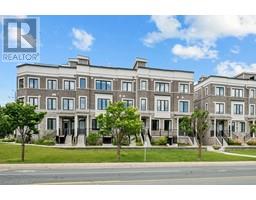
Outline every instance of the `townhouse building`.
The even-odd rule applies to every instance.
[[[216,76],[212,75],[207,77],[201,77],[199,81],[195,86],[195,98],[194,103],[195,107],[209,111],[210,123],[210,128],[205,138],[205,144],[226,144],[228,138],[237,139],[244,143],[249,140],[255,135],[250,132],[250,125],[256,121],[256,74],[244,72],[233,77]]]
[[[186,137],[183,133],[179,132],[179,124],[180,118],[186,115],[190,115],[194,107],[193,103],[194,83],[193,72],[189,71],[162,69],[158,68],[148,67],[145,59],[137,58],[133,67],[131,68],[110,67],[93,65],[87,57],[83,56],[77,56],[77,58],[69,59],[67,64],[63,65],[37,64],[22,64],[17,66],[17,99],[30,104],[36,105],[38,110],[48,112],[39,126],[40,136],[50,132],[56,134],[56,139],[58,143],[70,143],[66,136],[71,135],[75,137],[81,136],[85,136],[99,129],[96,118],[100,113],[104,112],[110,102],[121,101],[125,102],[125,106],[133,106],[138,108],[145,129],[151,137],[163,135],[175,137],[178,140]]]

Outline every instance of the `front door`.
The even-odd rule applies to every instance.
[[[69,121],[64,121],[63,124],[63,132],[65,136],[69,134],[70,134],[70,130]]]
[[[218,136],[222,136],[223,138],[224,134],[224,121],[217,121],[217,125],[216,123],[217,127],[216,128],[217,130],[216,131]]]

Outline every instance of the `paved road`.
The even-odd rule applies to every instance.
[[[237,163],[233,162],[234,163],[168,163],[162,164],[156,163],[134,164],[79,164],[57,165],[0,165],[0,184],[109,184],[113,185],[118,184],[146,184],[179,184],[177,185],[189,184],[256,184],[256,162],[242,162]]]

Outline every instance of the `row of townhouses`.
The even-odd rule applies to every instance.
[[[184,116],[189,115],[193,112],[194,108],[201,108],[209,111],[210,115],[211,127],[204,141],[207,144],[216,144],[220,143],[220,138],[229,137],[246,137],[251,138],[249,129],[249,125],[255,121],[256,88],[255,75],[244,73],[234,77],[223,77],[215,76],[203,77],[199,80],[198,84],[194,85],[194,73],[191,71],[173,70],[148,67],[145,59],[136,58],[133,68],[122,68],[92,65],[87,57],[83,56],[79,56],[73,59],[69,59],[67,64],[63,65],[33,64],[22,64],[17,66],[17,99],[37,106],[37,110],[48,112],[39,127],[40,135],[52,132],[56,134],[56,139],[58,143],[70,143],[66,136],[71,135],[75,137],[87,135],[92,132],[98,131],[99,128],[97,122],[96,117],[106,109],[110,102],[123,101],[126,106],[133,106],[138,108],[144,127],[149,137],[158,137],[163,135],[172,137],[174,143],[181,142],[185,142],[195,144],[195,140],[179,130],[180,119]]]

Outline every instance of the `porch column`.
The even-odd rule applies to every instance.
[[[149,128],[148,126],[149,130],[150,136],[151,134],[151,129],[152,123],[151,125],[152,121],[152,118],[150,114],[149,119]]]
[[[78,132],[78,117],[79,116],[75,115],[74,123],[74,127],[75,131],[74,129],[74,135],[77,136]]]
[[[255,124],[255,120],[253,120],[253,126]],[[253,139],[255,137],[255,133],[253,133]]]
[[[177,117],[176,127],[177,131],[177,138],[179,135],[179,117]]]
[[[88,136],[90,129],[90,120],[89,113],[86,118],[86,135]]]
[[[59,136],[60,134],[60,130],[59,129],[60,125],[59,127],[60,124],[59,115],[57,115],[56,120],[56,135]]]
[[[214,118],[214,137],[216,137],[216,118]]]

